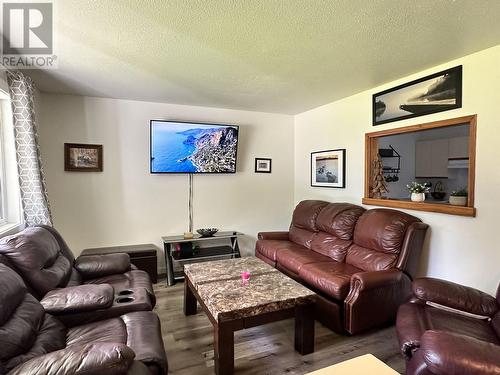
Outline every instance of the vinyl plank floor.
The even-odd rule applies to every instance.
[[[302,356],[293,349],[294,321],[290,319],[240,331],[235,333],[235,374],[247,375],[260,374],[290,374],[295,375],[307,373],[369,352],[400,373],[404,373],[405,363],[399,352],[396,333],[394,326],[354,336],[338,335],[316,321],[315,352],[308,355]],[[183,282],[178,283],[174,286],[168,287],[162,281],[154,286],[157,299],[155,311],[161,319],[163,336],[169,364],[169,374],[180,375],[210,375],[214,373],[212,325],[200,307],[196,315],[186,317],[183,313]]]

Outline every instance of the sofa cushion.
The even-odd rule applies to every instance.
[[[299,275],[305,282],[330,296],[338,300],[343,301],[348,295],[350,288],[350,280],[352,275],[363,271],[353,266],[348,264],[331,261],[332,262],[314,263],[304,264],[299,271]]]
[[[385,270],[394,267],[397,261],[397,254],[388,254],[369,249],[353,244],[347,251],[345,262],[352,265],[365,271],[374,271]]]
[[[362,207],[347,203],[330,203],[321,209],[317,217],[316,224],[319,231],[322,231],[344,240],[351,240],[353,236],[355,226],[359,217],[366,211]]]
[[[22,277],[37,294],[37,297],[41,298],[49,291],[58,287],[65,286],[71,275],[72,270],[72,266],[69,260],[61,254],[59,243],[49,231],[44,228],[38,227],[29,227],[20,232],[10,236],[5,237],[0,240],[0,254],[3,254],[15,267]]]
[[[317,231],[316,221],[317,217],[320,212],[328,203],[323,201],[313,200],[306,200],[299,203],[296,207],[293,214],[291,226],[303,229],[314,232]]]
[[[406,232],[410,224],[421,221],[415,217],[399,211],[387,209],[371,209],[362,214],[357,223],[354,231],[353,244],[347,251],[346,262],[365,271],[372,271],[383,270],[395,267],[404,242]]]
[[[328,203],[323,201],[310,200],[306,200],[299,203],[296,207],[294,211],[289,231],[289,238],[292,242],[310,249],[312,240],[314,235],[318,230],[316,224],[317,217],[320,212]]]
[[[2,346],[0,353],[0,361],[7,371],[32,358],[64,347],[66,331],[65,327],[51,316],[45,313],[41,305],[32,295],[28,294],[25,286],[20,276],[11,269],[4,265],[0,265],[0,342]]]
[[[296,226],[291,226],[289,232],[289,237],[292,242],[300,246],[305,248],[310,249],[313,238],[316,233],[305,229],[294,227]]]
[[[104,343],[108,342],[125,344],[131,348],[135,354],[135,359],[140,361],[148,365],[156,365],[162,369],[165,374],[167,366],[164,348],[161,333],[160,323],[158,317],[152,311],[141,311],[139,312],[134,312],[120,316],[120,317],[83,325],[69,329],[67,337],[67,346],[81,345],[92,343]]]
[[[300,268],[305,264],[311,263],[328,262],[333,262],[331,258],[325,256],[311,250],[303,248],[299,248],[297,249],[283,249],[277,253],[277,263],[281,266],[295,273],[295,274],[299,274]]]
[[[280,250],[287,249],[304,249],[303,247],[293,242],[285,240],[258,240],[256,244],[256,251],[260,254],[271,260],[275,261],[277,260],[276,255]]]
[[[124,289],[142,288],[146,289],[151,298],[153,298],[154,303],[154,294],[149,276],[145,271],[141,270],[132,270],[122,274],[116,274],[88,280],[83,281],[86,284],[110,284],[115,291],[126,290]]]
[[[329,257],[338,262],[344,262],[346,255],[348,247],[352,244],[352,240],[346,240],[340,239],[334,235],[324,232],[317,232],[314,236],[311,242],[311,249],[321,254]]]
[[[394,254],[399,254],[404,240],[405,234],[408,228],[412,223],[421,221],[417,218],[399,211],[387,209],[373,209],[365,212],[359,219],[356,225],[354,233],[354,243],[362,247],[380,252]]]

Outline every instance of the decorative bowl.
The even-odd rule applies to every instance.
[[[208,237],[212,236],[216,233],[218,232],[218,228],[200,228],[202,229],[197,229],[197,233],[198,233],[203,237]]]

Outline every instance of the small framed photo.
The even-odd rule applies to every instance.
[[[255,158],[255,173],[271,173],[271,168],[272,160],[269,158]]]
[[[345,171],[346,161],[345,159],[346,149],[336,149],[334,150],[330,150],[314,152],[311,153],[311,186],[316,187],[345,188]]]
[[[65,166],[63,170],[68,171],[95,172],[99,172],[103,171],[103,145],[87,144],[64,143],[64,162]]]

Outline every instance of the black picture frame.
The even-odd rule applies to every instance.
[[[255,173],[271,173],[272,171],[272,159],[268,158],[255,158]],[[264,169],[259,166],[259,164],[260,162],[267,163],[267,167]]]
[[[311,187],[341,188],[345,188],[346,184],[346,149],[334,149],[330,150],[318,151],[311,152],[310,169],[310,179]],[[317,171],[318,167],[318,162],[326,158],[330,158],[334,156],[338,159],[337,168],[337,174],[333,176],[335,176],[337,181],[318,181],[318,175]],[[329,171],[326,171],[325,175],[328,176]]]
[[[70,172],[103,172],[103,146],[99,144],[90,144],[68,143],[64,143],[64,170]],[[74,154],[73,150],[85,150],[79,152],[87,152],[92,151],[92,158],[95,154],[96,160],[89,160],[86,164],[82,162],[79,166],[74,159]],[[88,158],[85,154],[83,157]]]
[[[372,125],[375,126],[397,121],[431,114],[456,109],[462,107],[462,64],[424,77],[377,93],[372,95]],[[382,99],[382,96],[388,102],[393,102],[400,103],[399,108],[394,111],[402,112],[401,116],[396,114],[392,117],[387,117],[387,106]],[[416,96],[410,96],[417,94],[418,90],[424,90],[427,89],[426,93],[421,93]],[[413,104],[408,104],[408,99],[414,99]],[[413,93],[408,89],[415,85]],[[427,87],[422,84],[429,80]],[[390,107],[394,110],[395,104]],[[386,113],[385,119],[381,116]],[[434,93],[428,93],[432,89]],[[405,116],[404,112],[409,112]]]

